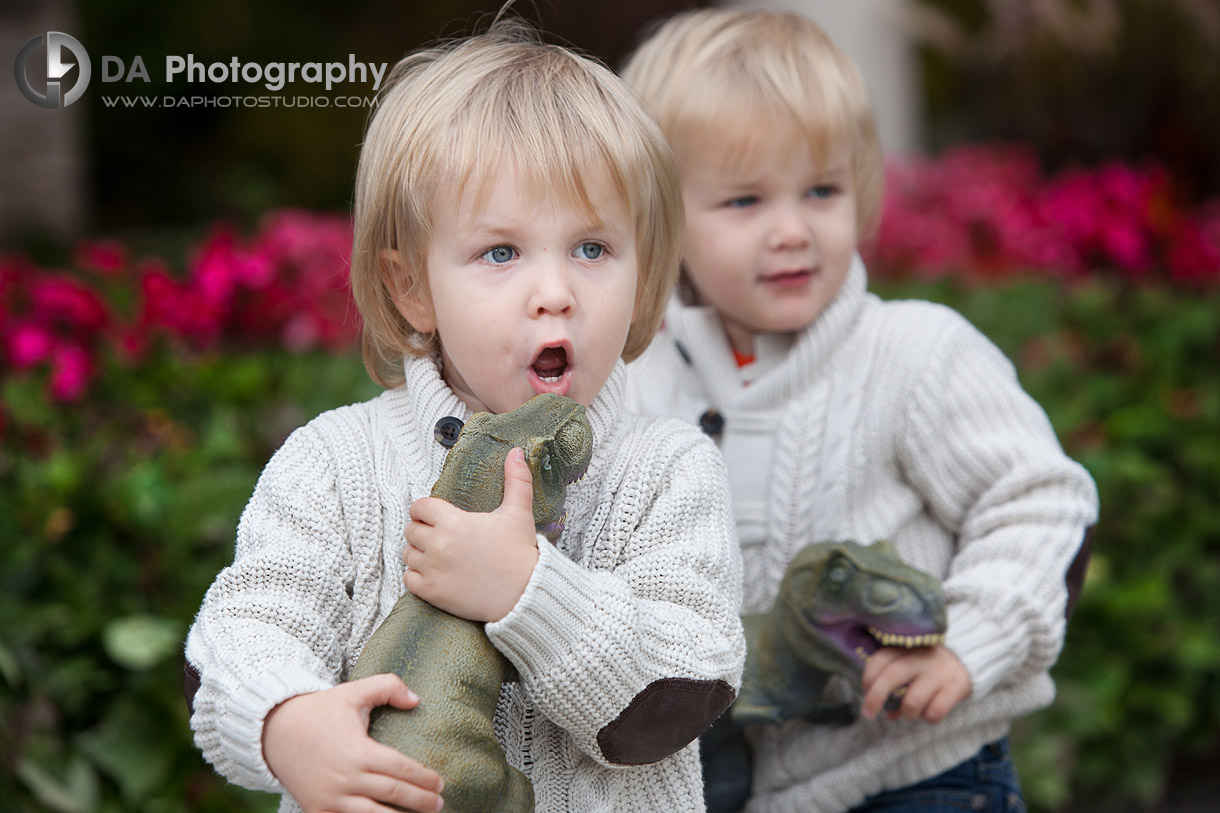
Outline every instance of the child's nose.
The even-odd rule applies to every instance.
[[[528,306],[531,316],[536,317],[548,314],[556,315],[568,312],[574,304],[574,293],[568,277],[568,271],[562,267],[562,263],[545,260],[536,268],[536,275]]]
[[[812,239],[812,232],[808,223],[796,206],[779,206],[777,211],[768,236],[768,246],[775,250],[782,250],[799,249],[807,247]]]

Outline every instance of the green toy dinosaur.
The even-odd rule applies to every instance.
[[[457,618],[406,592],[367,642],[348,680],[385,672],[397,673],[422,699],[416,709],[404,710],[384,706],[372,711],[369,734],[439,773],[445,781],[444,798],[446,813],[523,813],[534,810],[533,788],[525,775],[509,766],[491,728],[502,681],[509,679],[513,668],[484,635],[483,624]],[[430,494],[467,511],[491,512],[503,501],[504,458],[512,447],[522,447],[534,481],[533,511],[537,530],[553,542],[563,530],[565,487],[585,475],[593,449],[592,430],[581,405],[565,397],[545,393],[507,414],[475,413],[462,429]]]
[[[867,546],[847,541],[810,544],[801,550],[787,568],[773,609],[762,615],[743,617],[748,647],[742,690],[734,704],[701,739],[708,813],[729,813],[743,807],[750,793],[752,758],[741,728],[754,723],[778,724],[798,718],[818,722],[850,722],[855,716],[853,706],[824,704],[822,693],[833,674],[843,676],[858,693],[865,663],[879,648],[928,646],[943,642],[947,626],[944,596],[937,579],[902,562],[886,541]],[[896,708],[900,698],[892,695],[886,708]]]

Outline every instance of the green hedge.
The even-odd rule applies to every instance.
[[[235,523],[262,466],[289,431],[324,409],[375,394],[357,358],[270,352],[182,359],[160,353],[133,370],[111,363],[83,403],[49,408],[41,381],[9,379],[2,390],[8,418],[0,459],[0,655],[0,808],[8,811],[194,813],[274,809],[275,798],[228,786],[210,771],[192,744],[182,689],[182,639],[209,583],[231,558]]]
[[[369,397],[375,392],[355,357],[268,352],[187,357],[162,351],[133,369],[111,359],[85,401],[65,406],[47,405],[42,380],[17,376],[1,382],[5,421],[0,433],[0,794],[5,810],[66,813],[272,810],[273,797],[241,791],[216,778],[192,746],[181,689],[181,640],[209,582],[230,559],[235,523],[263,463],[291,429],[328,407]],[[1026,387],[1045,405],[1066,447],[1096,477],[1103,499],[1094,563],[1055,674],[1061,691],[1054,707],[1021,723],[1013,740],[1032,810],[1142,808],[1166,798],[1166,773],[1178,761],[1217,751],[1220,716],[1220,308],[1215,295],[1091,282],[1067,288],[1046,280],[993,284],[891,282],[881,286],[883,295],[928,297],[954,305],[994,338],[1018,364]]]

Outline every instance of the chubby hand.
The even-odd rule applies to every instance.
[[[933,646],[908,649],[888,647],[878,650],[869,661],[863,673],[862,686],[865,693],[861,713],[864,718],[873,719],[882,709],[891,693],[905,686],[899,709],[888,713],[890,719],[924,720],[930,723],[938,723],[960,702],[969,696],[972,688],[969,674],[957,656],[942,644]]]
[[[420,811],[440,811],[443,783],[439,775],[390,747],[377,742],[367,734],[371,709],[384,704],[407,710],[420,701],[395,674],[380,674],[320,691],[293,697],[274,707],[265,720],[262,739],[264,757],[270,769],[306,812],[387,811],[404,808]]]
[[[410,508],[403,559],[408,569],[404,576],[406,587],[416,596],[451,614],[474,621],[491,622],[500,620],[514,607],[528,583],[539,557],[533,513],[532,477],[521,448],[513,448],[505,459],[504,495],[500,506],[493,513],[466,512],[439,498],[428,497],[415,501]]]

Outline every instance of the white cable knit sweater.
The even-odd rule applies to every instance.
[[[522,682],[504,687],[495,726],[511,763],[533,779],[539,813],[703,810],[701,776],[694,744],[656,763],[628,768],[610,763],[599,747],[598,735],[652,681],[674,677],[739,685],[745,650],[739,619],[741,564],[734,538],[724,465],[712,443],[687,423],[638,417],[621,409],[624,372],[621,362],[588,412],[596,442],[588,475],[567,490],[567,527],[554,547],[539,535],[540,558],[525,593],[507,617],[486,627],[489,637],[518,669]],[[366,641],[403,591],[401,554],[409,504],[429,493],[447,451],[434,439],[434,426],[442,416],[470,417],[428,358],[406,361],[406,384],[367,402],[327,412],[292,434],[264,470],[239,525],[234,563],[217,576],[187,638],[187,661],[201,676],[191,721],[197,744],[219,773],[244,787],[284,792],[262,758],[261,731],[266,712],[290,696],[332,687],[348,673]],[[286,794],[280,811],[300,810]]]
[[[952,310],[926,302],[883,302],[866,291],[866,273],[858,258],[836,299],[799,336],[759,335],[750,384],[744,385],[719,318],[711,309],[671,303],[664,327],[645,355],[628,369],[628,402],[641,412],[696,420],[711,406],[725,419],[719,443],[728,465],[745,572],[743,613],[762,613],[772,605],[784,570],[801,546],[814,541],[890,539],[904,560],[941,578],[948,602],[948,645],[966,666],[972,681],[973,694],[938,725],[881,719],[840,726],[796,723],[750,731],[757,755],[751,813],[838,813],[880,790],[907,786],[958,764],[1007,732],[1010,720],[1050,703],[1055,692],[1048,671],[1061,650],[1065,627],[1065,574],[1098,510],[1095,486],[1085,470],[1064,455],[1043,410],[1020,388],[1013,368],[994,345]]]

